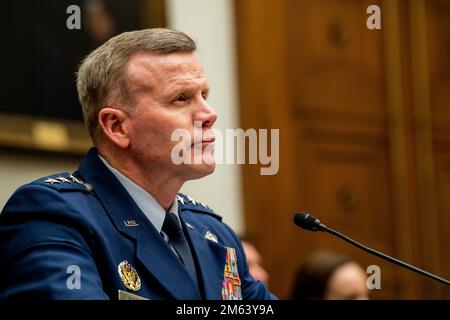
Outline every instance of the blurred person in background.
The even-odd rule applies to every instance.
[[[263,282],[268,287],[269,276],[268,272],[264,269],[261,255],[251,240],[249,240],[246,236],[241,237],[241,241],[246,257],[247,263],[249,267],[249,271],[252,276],[257,280]]]
[[[348,256],[328,251],[317,251],[308,256],[299,267],[295,280],[292,297],[295,300],[365,300],[370,299],[366,282],[367,275],[358,263]]]

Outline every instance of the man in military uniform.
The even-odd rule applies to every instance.
[[[200,178],[213,172],[215,167],[211,146],[214,142],[212,128],[217,116],[207,102],[208,86],[201,66],[194,53],[196,46],[192,39],[182,33],[167,29],[150,29],[119,34],[91,53],[83,62],[78,73],[77,86],[84,117],[95,147],[89,151],[76,172],[58,174],[40,179],[19,188],[8,201],[0,216],[0,298],[81,299],[274,299],[264,285],[250,276],[241,244],[234,232],[207,206],[177,192],[186,180]],[[175,164],[171,157],[171,151],[177,142],[171,141],[171,133],[180,128],[192,133],[196,124],[202,131],[202,139],[189,141],[189,151],[202,150],[202,160]]]

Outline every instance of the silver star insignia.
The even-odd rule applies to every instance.
[[[52,184],[56,183],[60,183],[60,181],[55,179],[49,178],[48,179],[44,181],[44,182]]]
[[[199,203],[204,207],[209,209],[209,206],[205,204],[202,202]]]
[[[79,180],[79,179],[75,177],[71,174],[68,176],[72,181],[73,182],[75,182],[79,184],[83,184],[83,182]]]
[[[71,181],[64,177],[60,176],[55,179],[61,181],[59,182],[64,182],[71,183]]]
[[[197,205],[197,203],[194,199],[189,196],[187,196],[188,200],[194,204],[195,205]]]
[[[185,201],[181,196],[177,195],[176,197],[177,201],[178,201],[182,204],[184,205],[185,203]]]

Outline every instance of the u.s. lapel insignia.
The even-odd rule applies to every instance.
[[[222,285],[222,292],[221,290],[223,300],[242,300],[241,283],[238,270],[236,252],[235,248],[227,247],[226,258],[226,263],[224,269],[224,279]]]
[[[208,230],[205,235],[205,239],[207,239],[216,243],[218,243],[218,239],[216,235],[212,233]]]
[[[124,220],[124,225],[127,227],[135,227],[139,226],[138,222],[137,224],[135,220]]]
[[[135,291],[139,291],[141,287],[141,281],[139,276],[137,272],[134,268],[134,267],[129,264],[127,260],[123,260],[118,266],[118,272],[121,279],[121,280],[126,288]]]

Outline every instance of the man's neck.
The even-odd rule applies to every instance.
[[[101,153],[102,157],[113,167],[126,177],[135,183],[147,192],[167,211],[171,206],[177,194],[183,185],[183,181],[169,175],[163,170],[160,168],[147,168],[144,170],[128,158],[111,156],[109,154]]]

